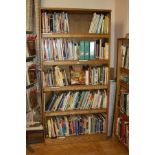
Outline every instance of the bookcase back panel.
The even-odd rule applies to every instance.
[[[79,14],[69,14],[68,19],[69,17],[68,21],[69,19],[70,33],[88,33],[90,25],[92,18],[92,14],[81,14],[83,15]]]

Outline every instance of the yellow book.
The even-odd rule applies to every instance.
[[[104,34],[108,34],[109,32],[109,16],[105,16],[104,23]]]

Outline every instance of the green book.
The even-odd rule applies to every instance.
[[[85,41],[85,49],[84,54],[85,52],[84,56],[85,60],[89,60],[90,58],[90,42],[89,41]]]
[[[84,60],[84,51],[85,47],[83,46],[85,46],[84,41],[80,41],[80,55],[79,59],[82,60]]]
[[[90,59],[95,59],[95,42],[94,41],[90,41]]]

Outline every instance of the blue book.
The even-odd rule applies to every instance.
[[[76,135],[79,135],[79,125],[78,118],[76,118],[75,121],[75,129]]]
[[[66,92],[65,92],[62,97],[56,110],[57,111],[61,109],[66,95]]]
[[[50,104],[47,111],[49,111],[47,112],[51,111],[53,105],[57,97],[57,95],[55,93],[54,96],[53,96]]]

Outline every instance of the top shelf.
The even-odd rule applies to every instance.
[[[47,10],[52,11],[64,11],[72,13],[94,13],[95,12],[100,13],[104,12],[105,13],[109,13],[112,11],[110,10],[96,9],[90,9],[76,8],[54,8],[42,7],[41,9],[42,11],[46,10],[49,11]]]
[[[110,38],[110,34],[101,34],[87,33],[42,33],[42,37],[45,38],[97,38],[95,39],[104,38]]]

